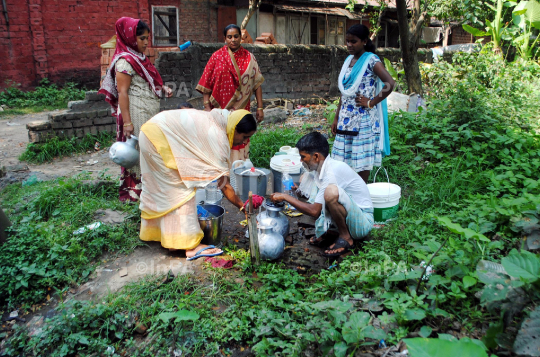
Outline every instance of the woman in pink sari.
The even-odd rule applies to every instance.
[[[210,111],[214,108],[226,109],[231,111],[241,109],[250,110],[250,100],[253,93],[255,93],[257,104],[256,120],[260,123],[264,118],[261,83],[265,82],[254,55],[249,52],[241,46],[241,32],[239,27],[235,25],[228,25],[224,30],[225,46],[213,54],[207,64],[196,89],[203,94],[205,111]],[[236,146],[231,149],[231,164],[237,160],[246,160],[249,156],[249,140],[248,143]]]
[[[148,25],[140,20],[127,17],[123,17],[116,21],[116,48],[115,53],[99,93],[106,95],[106,100],[112,107],[112,113],[117,119],[117,141],[124,141],[132,135],[138,136],[141,126],[160,111],[160,99],[163,93],[168,97],[172,96],[172,92],[168,87],[163,86],[163,82],[155,67],[144,54],[148,45],[149,31]],[[119,195],[120,201],[138,201],[141,191],[140,164],[128,169],[122,168],[121,181]]]

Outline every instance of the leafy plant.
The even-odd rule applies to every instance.
[[[0,105],[6,105],[10,108],[21,108],[36,107],[52,109],[61,108],[66,108],[68,102],[71,101],[84,99],[85,93],[85,89],[78,89],[76,83],[67,83],[61,88],[56,85],[51,83],[48,79],[44,78],[40,82],[38,87],[32,91],[23,91],[18,88],[21,85],[13,82],[8,83],[9,85],[4,91],[0,92]]]
[[[449,357],[453,356],[470,357],[487,357],[486,348],[481,341],[464,338],[458,340],[454,338],[450,340],[446,339],[440,339],[414,338],[404,340],[409,350],[411,357],[425,357],[432,356]]]
[[[463,29],[468,32],[477,37],[487,36],[491,36],[492,41],[494,45],[494,52],[497,54],[501,54],[501,50],[502,40],[504,33],[505,26],[503,18],[504,17],[503,8],[504,3],[503,0],[497,0],[496,7],[488,5],[495,13],[495,17],[493,21],[486,19],[486,31],[482,31],[475,28],[469,25],[465,24],[462,25]]]
[[[540,29],[540,4],[534,0],[522,1],[514,7],[512,12],[513,22],[516,26],[508,32],[512,35],[512,40],[522,59],[528,60],[536,57],[539,50],[537,45],[540,37],[538,35],[534,36],[533,29]]]

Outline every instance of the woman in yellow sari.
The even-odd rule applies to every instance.
[[[256,121],[252,114],[245,110],[232,111],[217,109],[208,112],[191,109],[182,109],[160,112],[141,127],[139,142],[141,155],[142,191],[140,198],[141,222],[140,238],[145,241],[160,241],[163,247],[172,250],[185,249],[188,259],[221,254],[222,250],[201,244],[203,233],[199,225],[195,197],[195,189],[202,189],[214,180],[218,180],[218,185],[226,198],[241,210],[244,204],[236,194],[229,182],[229,162],[231,147],[247,142],[257,129]]]

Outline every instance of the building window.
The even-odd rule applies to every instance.
[[[175,46],[179,45],[179,38],[178,34],[179,30],[178,13],[178,8],[174,7],[156,7],[152,6],[152,20],[153,32],[152,30],[153,37],[152,44],[155,46]]]

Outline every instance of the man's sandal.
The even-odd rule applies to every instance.
[[[340,237],[335,241],[335,242],[333,247],[331,249],[330,247],[326,250],[336,250],[341,248],[345,248],[342,251],[334,253],[327,253],[323,252],[322,255],[326,257],[339,257],[347,252],[354,247],[352,245],[344,239]]]

